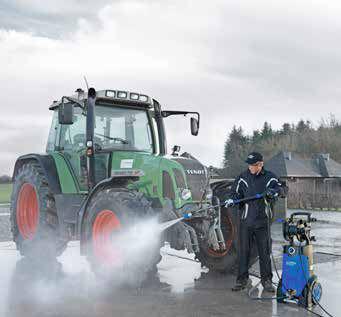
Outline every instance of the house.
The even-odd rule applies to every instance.
[[[311,209],[320,208],[337,209],[341,208],[341,164],[333,160],[329,154],[317,154],[310,158],[304,158],[295,153],[281,151],[269,160],[265,162],[265,167],[275,173],[282,181],[286,181],[289,188],[287,203],[289,208],[294,208]]]

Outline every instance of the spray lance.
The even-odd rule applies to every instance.
[[[164,222],[160,224],[160,231],[163,231],[179,222],[183,220],[188,220],[195,216],[198,213],[212,208],[223,207],[221,206],[231,207],[239,204],[262,199],[265,197],[269,196],[269,192],[264,192],[266,193],[257,194],[248,197],[232,200],[234,199],[229,199],[220,204],[208,207],[202,208],[199,209],[189,213],[184,213],[182,217],[172,220]],[[278,196],[278,194],[274,192],[270,194],[274,197]]]

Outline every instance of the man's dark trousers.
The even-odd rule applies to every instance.
[[[252,248],[253,240],[257,241],[256,242],[259,256],[259,260],[261,279],[263,283],[266,280],[272,280],[272,274],[271,261],[270,257],[271,251],[269,226],[268,222],[257,223],[253,225],[249,225],[245,222],[241,221],[240,227],[239,238],[240,242],[239,255],[239,265],[237,281],[247,280],[249,276],[248,271],[249,266],[250,254]]]

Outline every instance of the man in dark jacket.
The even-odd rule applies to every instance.
[[[238,274],[236,284],[232,290],[239,291],[252,285],[248,273],[250,253],[252,245],[252,240],[255,239],[258,251],[261,277],[261,281],[265,291],[273,293],[275,290],[272,284],[271,252],[270,235],[270,227],[269,222],[272,218],[271,203],[278,196],[283,194],[283,188],[277,177],[271,172],[264,169],[263,157],[260,153],[252,152],[247,157],[246,162],[249,165],[247,170],[240,175],[235,181],[232,187],[232,198],[226,201],[226,206],[232,206],[234,200],[265,193],[264,199],[254,200],[240,205],[241,216],[239,236],[240,242],[240,246]]]

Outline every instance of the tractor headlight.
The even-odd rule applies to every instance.
[[[117,94],[117,98],[124,99],[128,98],[127,97],[127,92],[123,91],[118,91]]]
[[[133,100],[138,100],[140,96],[138,95],[140,94],[134,93],[130,93],[130,99]]]
[[[107,96],[105,97],[115,98],[116,96],[116,92],[115,91],[107,90],[105,95]]]
[[[187,200],[191,198],[192,196],[191,191],[188,189],[183,189],[181,192],[181,197],[183,200]]]
[[[149,99],[148,96],[144,95],[140,95],[139,98],[140,101],[144,102],[148,102]]]

